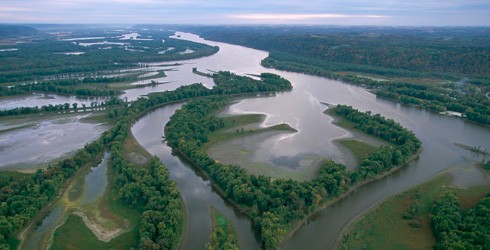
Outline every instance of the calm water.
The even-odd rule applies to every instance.
[[[94,202],[103,195],[107,187],[108,183],[107,173],[108,167],[108,161],[110,154],[106,152],[100,164],[96,166],[91,168],[89,173],[85,176],[83,197],[81,201],[81,205],[89,204]]]
[[[7,132],[0,133],[0,170],[17,170],[34,168],[58,158],[67,156],[76,150],[83,147],[86,143],[98,138],[100,134],[110,127],[104,124],[98,124],[91,122],[87,122],[83,119],[86,115],[78,115],[74,114],[65,116],[42,118],[33,118],[29,121],[0,121],[0,126],[7,129],[18,128]]]
[[[181,38],[219,46],[221,51],[211,57],[187,61],[199,69],[229,70],[240,74],[270,72],[279,74],[292,82],[294,91],[279,94],[275,97],[246,99],[230,107],[229,113],[239,114],[246,113],[260,113],[268,115],[263,126],[286,122],[301,132],[280,139],[272,138],[257,145],[262,148],[270,148],[267,155],[271,160],[282,157],[294,157],[306,152],[313,153],[342,162],[346,156],[332,143],[333,139],[352,137],[350,133],[331,124],[332,119],[322,113],[325,108],[320,102],[335,104],[347,104],[364,111],[369,110],[395,120],[416,133],[423,143],[424,150],[418,159],[406,167],[383,179],[364,186],[333,205],[315,215],[289,239],[285,242],[284,249],[329,249],[333,247],[341,229],[353,218],[378,202],[398,192],[418,184],[455,164],[464,164],[464,160],[481,160],[481,158],[454,145],[455,142],[490,149],[490,130],[456,118],[439,115],[376,98],[373,94],[366,91],[362,88],[323,78],[262,68],[259,64],[260,60],[266,56],[267,52],[226,44],[206,41],[196,36],[181,33]],[[140,127],[145,135],[159,139],[161,132],[153,135],[147,127],[155,125],[143,121],[146,117],[134,127]],[[204,227],[201,222],[196,224],[191,220],[190,227],[202,226],[208,230],[196,230],[198,235],[208,234],[209,226]],[[168,151],[168,160],[177,164],[183,164],[178,158],[171,156]],[[202,188],[198,192],[206,192],[201,198],[213,194],[212,189]],[[191,191],[185,188],[181,188],[182,195],[188,196]],[[171,166],[172,176],[179,176]],[[235,221],[242,218],[228,215]],[[137,136],[138,140],[146,147],[146,143]],[[247,238],[244,233],[240,231],[240,237]],[[194,212],[191,205],[188,210]],[[163,126],[163,119],[158,126]],[[475,182],[479,182],[479,178],[475,178]],[[190,186],[191,181],[185,181]],[[186,199],[186,205],[191,202]],[[191,231],[189,237],[194,236]],[[212,203],[213,199],[206,202]]]
[[[4,97],[0,98],[0,110],[6,110],[13,109],[19,107],[39,107],[46,106],[50,104],[55,105],[69,103],[71,108],[73,103],[77,103],[80,109],[84,103],[88,108],[92,102],[101,103],[108,99],[104,97],[98,97],[86,98],[71,96],[66,96],[53,94],[33,93],[35,94],[28,95],[9,97]]]
[[[54,205],[52,210],[49,213],[42,221],[39,225],[26,232],[27,234],[25,242],[21,245],[21,249],[31,250],[35,249],[39,249],[48,242],[53,232],[57,228],[63,223],[67,216],[71,211],[73,204],[68,207],[66,205],[66,201],[60,200]],[[80,205],[93,204],[97,198],[101,197],[105,191],[107,186],[107,162],[110,156],[110,154],[106,152],[102,160],[98,165],[91,168],[89,172],[84,176],[83,187],[83,195],[80,201]]]
[[[183,249],[203,249],[203,247],[208,241],[212,229],[211,222],[210,208],[211,206],[216,208],[232,220],[240,236],[241,249],[257,249],[261,247],[254,234],[250,220],[244,215],[236,211],[234,207],[217,194],[211,186],[210,181],[200,175],[188,163],[171,154],[171,148],[162,142],[163,128],[175,111],[180,108],[181,104],[175,104],[161,108],[147,115],[139,120],[132,128],[132,133],[139,143],[152,154],[158,156],[170,171],[172,179],[176,181],[184,202],[187,215],[187,234],[184,241]]]
[[[332,159],[339,162],[348,162],[350,156],[331,142],[336,139],[352,137],[352,134],[331,124],[332,118],[322,113],[326,108],[321,102],[336,104],[340,103],[351,105],[360,110],[370,110],[396,120],[406,127],[414,131],[423,144],[424,150],[418,159],[405,168],[381,180],[365,185],[333,205],[312,216],[284,245],[284,249],[331,249],[343,227],[354,217],[385,198],[422,182],[452,166],[468,166],[472,160],[481,160],[481,158],[454,145],[455,142],[490,149],[490,130],[459,119],[435,114],[415,108],[411,108],[377,98],[362,88],[318,77],[266,69],[260,66],[260,60],[267,56],[267,52],[222,43],[207,41],[191,34],[179,33],[181,38],[220,47],[220,51],[212,56],[194,60],[182,61],[180,66],[161,66],[168,63],[155,63],[150,65],[156,70],[163,69],[175,69],[166,72],[168,84],[127,91],[123,96],[131,100],[151,92],[171,90],[186,84],[201,82],[209,88],[213,85],[212,80],[192,73],[192,68],[197,67],[199,71],[214,70],[229,70],[239,74],[270,72],[278,74],[291,81],[294,87],[291,92],[281,93],[274,97],[245,99],[233,105],[226,111],[231,114],[258,113],[267,115],[262,127],[286,122],[300,132],[284,136],[267,138],[257,143],[257,148],[268,149],[261,154],[255,154],[254,159],[279,165],[287,165],[292,161],[310,154]],[[236,225],[243,249],[259,249],[259,243],[252,230],[250,220],[239,213],[214,191],[209,182],[186,163],[172,154],[170,148],[160,141],[164,125],[168,119],[180,105],[171,105],[147,114],[133,126],[132,131],[139,142],[151,153],[158,156],[170,170],[171,176],[177,183],[184,200],[188,217],[188,230],[183,249],[202,249],[208,239],[211,229],[210,206],[216,207],[231,219]],[[465,185],[470,185],[473,179],[476,184],[481,181],[477,172],[465,180]]]

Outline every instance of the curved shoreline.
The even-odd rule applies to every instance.
[[[384,173],[374,176],[367,180],[362,181],[355,185],[350,188],[349,190],[337,197],[332,200],[327,201],[325,204],[309,213],[305,218],[292,225],[291,229],[287,233],[281,241],[280,245],[283,246],[287,238],[292,237],[295,233],[301,226],[305,225],[309,218],[319,213],[326,208],[332,205],[343,198],[355,191],[366,184],[379,180],[387,176],[400,169],[409,165],[413,161],[419,157],[423,150],[422,146],[415,154],[411,156],[405,164],[394,167],[388,171]],[[364,214],[363,211],[354,217],[360,216]],[[383,199],[374,204],[378,204],[378,202],[386,201]],[[338,234],[342,233],[343,229]],[[350,222],[349,221],[346,225]]]

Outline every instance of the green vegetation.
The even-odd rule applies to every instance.
[[[419,106],[434,112],[452,111],[461,113],[466,119],[486,125],[490,124],[490,100],[485,96],[490,90],[490,53],[488,28],[454,28],[450,29],[438,28],[429,32],[424,29],[386,28],[351,28],[291,27],[287,29],[264,27],[249,28],[245,27],[223,28],[207,27],[195,31],[205,38],[243,45],[250,47],[271,51],[268,57],[261,62],[263,66],[289,71],[317,75],[375,89],[376,96],[388,98],[405,104]]]
[[[82,219],[78,216],[70,214],[64,224],[56,230],[53,237],[53,241],[50,248],[51,250],[74,249],[85,249],[89,250],[94,249],[128,249],[135,243],[125,241],[123,237],[118,237],[111,241],[107,243],[98,240],[98,239],[90,229],[86,227],[86,226]]]
[[[117,123],[98,140],[86,146],[73,157],[45,170],[39,170],[25,183],[12,183],[0,190],[4,194],[0,199],[6,205],[2,211],[2,220],[4,240],[11,238],[12,234],[29,223],[35,214],[58,193],[59,185],[72,175],[82,166],[89,163],[94,154],[99,154],[109,147],[111,154],[111,165],[110,169],[114,183],[115,197],[127,206],[142,210],[143,214],[138,224],[139,247],[145,249],[174,249],[178,247],[183,231],[182,203],[176,185],[169,177],[169,173],[158,159],[153,158],[147,168],[134,166],[124,157],[124,146],[131,124],[141,115],[150,109],[172,102],[194,99],[176,112],[167,125],[167,139],[173,149],[182,153],[207,173],[223,193],[247,212],[251,217],[267,248],[274,249],[278,247],[288,228],[311,212],[321,207],[326,201],[347,191],[353,184],[376,174],[380,174],[398,164],[404,164],[408,157],[417,151],[420,143],[413,134],[390,120],[357,111],[345,106],[337,106],[338,114],[354,122],[362,121],[367,124],[358,128],[389,140],[396,144],[396,148],[386,147],[367,158],[359,171],[349,173],[343,165],[330,162],[324,164],[317,178],[310,182],[299,182],[291,180],[272,180],[268,177],[248,175],[241,167],[220,164],[213,161],[200,148],[207,140],[207,134],[224,126],[223,120],[212,115],[217,110],[225,106],[227,102],[223,96],[266,91],[281,91],[291,89],[290,83],[276,75],[263,73],[261,81],[224,72],[219,72],[212,76],[217,79],[215,87],[211,90],[207,89],[201,84],[195,84],[141,98],[111,113]],[[399,147],[404,149],[401,157],[396,153]],[[196,99],[196,97],[215,96]]]
[[[454,192],[449,192],[442,195],[435,203],[432,209],[431,218],[433,232],[436,238],[435,249],[486,249],[490,248],[490,196],[484,198],[473,207],[462,211],[460,201]]]
[[[89,109],[84,103],[82,107],[78,107],[78,103],[69,104],[69,103],[53,105],[50,104],[39,107],[20,107],[12,109],[6,110],[0,110],[0,117],[5,116],[14,116],[34,114],[43,113],[61,113],[78,112],[82,112],[91,111],[103,108],[110,108],[114,106],[119,106],[124,102],[120,99],[112,98],[102,102],[92,102]],[[117,109],[112,109],[110,115],[111,116],[117,116]]]
[[[314,27],[273,27],[263,26],[261,27],[202,27],[194,30],[202,36],[208,39],[243,45],[264,50],[274,51],[321,60],[332,65],[329,69],[334,71],[345,70],[345,65],[390,71],[398,75],[402,72],[420,72],[419,74],[456,72],[468,75],[482,75],[490,73],[490,58],[488,28],[444,28],[424,29],[380,27]],[[340,68],[331,68],[337,66]]]
[[[206,245],[207,250],[239,250],[237,236],[233,225],[231,221],[222,214],[215,208],[211,208],[211,213],[213,224],[213,230],[210,237],[209,241]]]
[[[464,207],[468,208],[473,206],[490,191],[490,186],[485,186],[473,187],[466,189],[462,189],[450,187],[451,177],[449,174],[442,174],[422,184],[402,193],[398,194],[382,203],[368,212],[349,226],[343,238],[341,246],[342,249],[431,249],[434,245],[436,240],[432,234],[430,214],[434,207],[434,203],[440,195],[448,191],[455,192],[461,200]]]
[[[219,161],[226,162],[232,162],[247,170],[250,174],[269,176],[275,179],[284,179],[307,180],[312,178],[315,173],[311,173],[307,169],[300,171],[285,171],[282,169],[272,167],[264,163],[252,162],[247,159],[251,151],[231,142],[239,138],[262,135],[267,136],[271,133],[294,133],[298,131],[287,124],[279,124],[263,128],[258,127],[257,124],[263,120],[265,116],[260,114],[247,114],[222,118],[225,126],[209,134],[208,140],[202,147],[203,151],[211,155],[211,157]]]
[[[26,181],[30,176],[30,174],[22,173],[15,171],[0,171],[0,189],[4,187],[9,185],[11,183],[17,181]]]
[[[261,133],[272,131],[297,132],[298,131],[291,127],[287,124],[278,124],[270,127],[264,128],[255,128],[245,129],[244,126],[254,124],[262,121],[265,115],[257,114],[247,114],[245,115],[240,115],[228,117],[223,117],[223,127],[209,134],[207,143],[203,146],[205,150],[209,149],[212,145],[217,143],[231,140],[239,137],[248,136]]]
[[[483,168],[487,170],[490,170],[490,160],[488,161],[487,162],[483,164]]]
[[[157,30],[137,30],[144,40],[138,39],[121,40],[117,36],[125,33],[125,31],[113,32],[102,28],[85,31],[73,31],[70,36],[60,37],[47,34],[37,38],[35,42],[21,43],[9,48],[15,48],[19,50],[0,53],[0,59],[2,63],[0,67],[0,83],[9,83],[41,81],[51,79],[89,77],[94,73],[101,74],[117,73],[123,69],[139,67],[138,62],[155,62],[190,59],[211,55],[217,52],[219,48],[193,42],[170,38],[174,32]],[[101,37],[101,39],[71,40],[81,37]],[[67,55],[63,53],[71,53],[84,53],[79,55]],[[181,53],[188,49],[193,50],[193,53]]]
[[[376,148],[372,146],[371,145],[361,141],[352,139],[342,139],[344,140],[339,140],[338,142],[349,149],[354,155],[359,162],[361,162],[367,158]]]
[[[356,128],[384,139],[396,145],[395,147],[381,147],[373,152],[361,163],[361,167],[357,171],[349,172],[343,165],[332,162],[325,162],[319,172],[318,176],[310,182],[302,182],[280,179],[273,180],[269,177],[250,175],[245,170],[238,166],[219,163],[210,158],[203,150],[203,145],[209,141],[208,135],[226,126],[224,120],[213,115],[215,111],[223,108],[229,102],[221,97],[209,97],[190,101],[174,114],[166,126],[166,137],[170,146],[176,151],[181,153],[210,176],[224,195],[232,200],[248,213],[261,236],[267,249],[276,249],[289,228],[295,223],[322,206],[325,202],[346,192],[352,185],[364,180],[368,180],[373,176],[384,173],[395,166],[405,164],[410,157],[417,152],[420,147],[420,141],[411,133],[392,120],[388,120],[380,116],[361,112],[346,106],[338,105],[335,110],[336,114],[356,124]],[[245,87],[240,89],[249,89]]]
[[[72,158],[66,159],[55,165],[51,166],[44,170],[38,170],[28,178],[23,178],[15,179],[0,188],[0,200],[2,204],[0,211],[0,222],[1,227],[0,236],[0,248],[8,248],[7,243],[13,238],[13,234],[28,225],[42,207],[46,206],[58,193],[60,186],[77,171],[80,167],[88,165],[95,165],[94,161],[102,151],[104,147],[100,140],[87,145],[76,153]]]

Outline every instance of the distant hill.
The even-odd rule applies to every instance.
[[[0,39],[6,38],[10,38],[22,36],[28,36],[38,34],[41,32],[36,29],[31,27],[19,25],[6,25],[0,24]]]

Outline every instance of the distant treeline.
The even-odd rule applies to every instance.
[[[106,108],[115,105],[119,105],[124,102],[120,99],[116,98],[112,98],[101,102],[96,102],[98,101],[91,102],[90,107],[86,107],[84,103],[80,108],[77,103],[72,103],[74,104],[67,103],[54,105],[50,104],[39,107],[38,106],[34,107],[19,107],[7,110],[0,110],[0,117],[4,116],[8,116],[23,115],[40,113],[53,112],[63,112],[76,111],[80,110],[85,111],[89,108],[92,110],[102,108],[102,107]]]
[[[152,31],[147,31],[147,36],[152,36],[152,40],[120,40],[116,38],[111,38],[107,33],[97,34],[106,38],[101,40],[68,41],[58,40],[51,36],[46,35],[32,43],[21,43],[13,46],[19,50],[0,53],[0,83],[6,83],[30,81],[46,76],[74,73],[93,72],[127,68],[136,66],[142,62],[154,62],[192,59],[211,55],[217,52],[220,48],[188,41],[169,38],[170,32]],[[86,46],[79,46],[79,42],[90,43],[95,43],[105,41],[116,43],[125,43],[115,45],[105,44]],[[63,55],[67,52],[85,52],[79,55]],[[188,49],[193,50],[193,53],[180,53]],[[174,48],[162,54],[158,53],[169,48]]]
[[[469,75],[490,75],[490,33],[487,28],[469,28],[464,31],[460,29],[441,28],[432,34],[421,28],[417,29],[397,28],[346,28],[342,29],[314,27],[264,27],[260,28],[252,27],[236,27],[232,28],[212,27],[203,27],[194,30],[207,39],[226,42],[264,50],[285,52],[297,56],[317,59],[331,63],[362,65],[367,65],[380,68],[380,70],[389,69],[396,70],[400,69],[410,71],[428,73],[433,72]]]
[[[64,95],[89,96],[113,96],[121,94],[120,91],[109,89],[105,86],[87,86],[87,84],[108,83],[120,82],[125,80],[125,78],[120,78],[116,77],[114,78],[84,78],[83,80],[75,79],[68,79],[49,81],[34,83],[21,84],[12,86],[0,86],[0,96],[9,96],[27,94],[34,92],[53,93]]]
[[[0,24],[0,39],[11,38],[13,38],[23,36],[29,36],[34,35],[42,33],[41,32],[34,28],[26,26],[20,25],[10,25]]]

